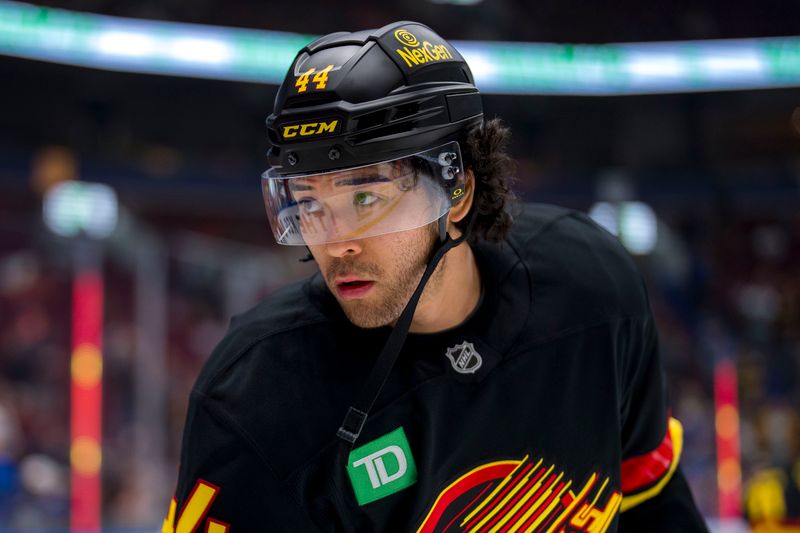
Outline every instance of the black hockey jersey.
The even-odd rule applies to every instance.
[[[344,455],[336,431],[353,399],[358,395],[390,329],[363,330],[349,323],[319,274],[277,292],[250,311],[234,319],[228,332],[205,366],[190,396],[177,489],[162,532],[204,531],[209,533],[334,531],[447,532],[685,532],[706,531],[678,466],[682,448],[681,425],[669,417],[656,333],[642,278],[618,241],[582,214],[551,206],[525,206],[507,242],[472,244],[482,281],[482,297],[476,309],[459,327],[433,334],[410,334],[356,445]]]

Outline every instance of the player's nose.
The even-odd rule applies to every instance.
[[[352,256],[360,254],[362,250],[361,242],[357,240],[353,240],[349,241],[345,241],[325,244],[326,252],[329,256],[340,258],[347,256]]]

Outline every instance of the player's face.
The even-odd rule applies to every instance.
[[[388,325],[396,321],[413,293],[424,271],[437,235],[436,223],[414,229],[364,239],[310,246],[311,251],[330,290],[337,299],[349,320],[361,328],[373,328]],[[426,293],[434,292],[445,264],[440,263],[439,268],[426,286]]]

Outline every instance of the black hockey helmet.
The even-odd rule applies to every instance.
[[[270,165],[282,175],[339,169],[394,159],[455,140],[462,129],[482,121],[482,104],[469,67],[456,49],[426,26],[418,23],[402,21],[378,29],[351,33],[339,32],[316,39],[299,52],[278,92],[273,113],[266,121],[271,145],[268,156]]]
[[[481,122],[483,118],[481,99],[468,66],[456,49],[426,26],[415,22],[402,21],[374,30],[334,33],[315,40],[299,52],[277,94],[274,111],[267,120],[270,149],[267,157],[271,168],[263,176],[265,204],[276,239],[281,244],[314,244],[367,237],[421,226],[442,217],[463,195],[464,176],[458,140],[468,128]],[[402,168],[429,166],[428,196],[439,189],[446,202],[429,199],[430,209],[423,213],[410,213],[398,196],[387,197],[382,212],[365,218],[362,211],[342,223],[345,228],[332,232],[333,224],[309,215],[323,213],[323,203],[309,204],[298,197],[297,190],[304,187],[296,178],[313,179],[336,177],[346,169],[358,169],[381,164],[390,166],[372,174],[389,175],[403,191]]]

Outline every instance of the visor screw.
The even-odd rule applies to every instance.
[[[288,164],[292,166],[296,165],[299,161],[299,159],[296,153],[294,152],[289,152],[287,155],[287,160]]]
[[[339,149],[335,147],[334,147],[329,150],[328,155],[329,159],[333,161],[340,159],[341,155],[341,153]]]
[[[451,180],[455,178],[460,171],[459,167],[454,166],[450,166],[443,169],[442,174],[445,180]]]
[[[453,152],[443,152],[439,154],[438,161],[441,166],[447,166],[452,164],[458,156]]]

